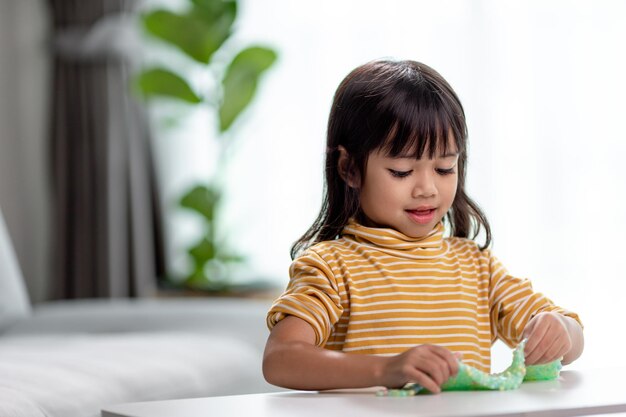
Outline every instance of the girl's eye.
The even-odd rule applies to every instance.
[[[391,169],[389,169],[389,171],[392,175],[393,176],[397,178],[404,178],[411,174],[412,172],[412,170],[408,171],[399,171]]]
[[[441,175],[447,175],[455,173],[454,168],[445,169],[441,168],[437,168],[436,171]]]

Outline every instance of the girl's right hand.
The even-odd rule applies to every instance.
[[[428,390],[433,393],[438,393],[441,391],[440,386],[444,383],[451,377],[457,375],[459,367],[458,362],[462,354],[458,353],[454,353],[443,347],[435,345],[422,345],[412,348],[398,355],[387,358],[382,370],[382,385],[391,388],[403,387],[407,383],[417,383]]]

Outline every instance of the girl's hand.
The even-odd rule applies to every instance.
[[[417,383],[433,393],[439,393],[441,385],[447,381],[451,376],[455,376],[458,372],[458,359],[460,359],[461,354],[455,354],[443,347],[434,345],[420,345],[393,357],[389,357],[382,370],[382,385],[391,388],[396,388],[401,387],[410,382]]]
[[[572,340],[563,317],[557,313],[549,312],[544,312],[538,314],[529,321],[523,333],[523,337],[528,339],[525,348],[525,359],[526,365],[545,364],[561,358],[569,352],[572,348]]]

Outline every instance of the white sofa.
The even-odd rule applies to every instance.
[[[52,302],[30,306],[18,264],[0,211],[0,417],[96,417],[104,406],[118,403],[272,391],[277,389],[264,382],[261,372],[261,354],[267,334],[264,320],[270,301],[230,299],[88,300]]]

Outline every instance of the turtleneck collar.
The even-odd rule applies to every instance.
[[[440,221],[427,236],[415,238],[407,236],[391,228],[381,228],[367,227],[358,223],[352,218],[344,228],[341,235],[350,238],[358,243],[375,247],[384,252],[391,253],[397,256],[424,258],[437,257],[445,253],[443,234],[444,234],[444,225]]]

